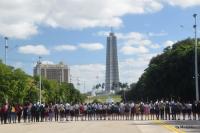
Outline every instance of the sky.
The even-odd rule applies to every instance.
[[[91,90],[95,84],[105,82],[106,43],[106,37],[110,31],[111,26],[117,38],[119,69],[120,81],[131,83],[137,82],[139,78],[147,67],[151,58],[161,53],[165,47],[170,46],[176,42],[194,36],[194,32],[193,28],[194,22],[193,13],[200,13],[200,0],[14,0],[0,0],[0,59],[4,60],[4,47],[5,43],[4,39],[5,35],[9,38],[8,43],[8,54],[7,63],[17,68],[20,68],[30,75],[33,75],[33,68],[41,55],[43,63],[56,64],[62,61],[69,66],[72,81],[75,85],[82,93]],[[200,16],[197,16],[197,25],[200,25]],[[80,86],[76,86],[79,81]],[[199,34],[199,26],[198,31]]]

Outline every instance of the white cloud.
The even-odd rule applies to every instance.
[[[168,35],[168,33],[164,31],[162,31],[158,33],[150,32],[149,31],[148,36],[153,37],[159,37]]]
[[[128,46],[134,46],[132,45],[139,46],[137,45],[142,46],[140,45],[144,46],[148,46],[146,47],[153,45],[152,41],[144,34],[137,32],[130,32],[125,34],[123,33],[116,33],[117,36],[119,40],[125,41],[124,42],[124,44]]]
[[[16,38],[21,38],[21,39],[29,37],[38,33],[38,26],[45,25],[56,28],[58,27],[66,29],[78,29],[98,27],[108,27],[112,26],[115,27],[119,27],[123,25],[122,16],[129,14],[141,14],[152,13],[160,11],[166,3],[172,6],[179,6],[184,8],[194,6],[200,6],[200,0],[139,0],[58,0],[17,0],[13,1],[5,0],[0,0],[0,35],[5,36]]]
[[[124,54],[127,55],[140,54],[148,53],[149,51],[146,47],[142,46],[137,47],[129,46],[125,46],[121,48],[123,49],[119,50]]]
[[[121,40],[123,45],[120,50],[123,54],[127,55],[140,54],[148,53],[152,50],[150,49],[159,49],[160,47],[160,45],[152,42],[149,37],[144,34],[137,32],[132,32],[128,33],[125,33],[127,34],[121,33],[116,33],[117,38],[118,36],[119,41]]]
[[[8,36],[10,38],[15,38],[24,39],[32,35],[34,35],[38,33],[37,28],[35,25],[27,23],[26,22],[17,24],[13,24],[7,25],[9,24],[4,24],[0,22],[0,34],[4,36]]]
[[[44,19],[45,15],[48,11],[47,7],[49,6],[48,1],[42,1],[36,0],[38,1],[30,0],[18,0],[14,1],[2,0],[0,2],[0,35],[6,36],[14,38],[18,38],[23,39],[36,34],[38,33],[38,24],[40,24]]]
[[[43,45],[24,45],[26,46],[21,46],[18,48],[18,52],[22,54],[27,54],[42,55],[49,55],[50,53],[50,51]]]
[[[57,51],[73,51],[77,50],[77,47],[73,45],[59,45],[53,48]]]
[[[123,22],[121,17],[127,14],[140,14],[151,13],[156,12],[162,9],[163,5],[159,1],[155,0],[58,0],[60,1],[52,0],[14,0],[16,1],[0,0],[0,13],[1,11],[0,20],[0,35],[17,38],[26,38],[30,36],[34,35],[38,33],[38,26],[42,25],[46,25],[52,27],[58,27],[68,29],[80,29],[94,27],[105,27],[110,26],[117,27],[122,26]]]
[[[128,55],[136,54],[147,53],[152,49],[159,49],[160,47],[160,45],[156,43],[154,43],[150,40],[150,36],[161,36],[168,33],[163,32],[159,33],[155,33],[151,32],[152,33],[147,35],[142,33],[137,32],[121,33],[117,33],[119,32],[115,33],[117,37],[119,43],[117,44],[122,45],[122,46],[120,50],[123,54]],[[95,34],[95,35],[100,36],[107,36],[109,35],[109,31],[100,31]]]
[[[164,47],[168,47],[168,46],[172,47],[172,45],[176,42],[174,41],[169,40],[165,42],[164,43]]]
[[[79,47],[90,51],[94,51],[104,49],[104,48],[103,44],[99,43],[82,43],[78,45],[80,46]]]
[[[135,32],[131,32],[127,33],[116,33],[116,35],[118,38],[119,39],[124,40],[128,40],[126,39],[131,40],[129,39],[134,40],[140,40],[146,37],[144,36],[146,35],[141,34],[143,33]]]
[[[198,0],[166,0],[168,1],[164,1],[173,6],[179,6],[183,8],[185,8],[195,6],[200,6],[200,1]]]

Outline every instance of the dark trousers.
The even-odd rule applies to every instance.
[[[0,119],[2,125],[4,120],[3,118],[3,114],[4,113],[0,114]]]
[[[58,114],[59,116],[58,112],[55,112],[55,121],[58,121]]]
[[[161,120],[164,120],[164,109],[161,109],[160,112]]]
[[[7,112],[4,112],[3,114],[4,124],[7,124],[7,119],[8,115]]]
[[[23,113],[19,112],[17,114],[18,119],[18,123],[22,122],[21,121],[21,114]]]
[[[36,113],[36,122],[39,122],[39,115],[40,117],[39,113]]]
[[[170,120],[170,111],[166,111],[165,114],[165,120]]]

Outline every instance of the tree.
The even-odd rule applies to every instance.
[[[187,39],[182,41],[178,42],[171,47],[172,48],[168,47],[164,49],[163,53],[151,59],[150,63],[149,63],[148,67],[139,79],[139,81],[133,86],[131,86],[131,90],[129,91],[127,96],[129,100],[137,100],[146,99],[147,97],[152,100],[161,99],[171,99],[171,98],[179,100],[190,100],[190,101],[195,99],[195,95],[194,76],[194,40],[192,39]],[[200,71],[200,60],[198,60],[198,65]],[[198,51],[198,55],[200,58],[200,51]]]
[[[0,61],[0,105],[7,101],[10,103],[16,103],[23,104],[27,102],[29,102],[36,103],[39,99],[39,78],[38,76],[34,77],[28,75],[23,71],[20,69],[15,69],[15,68],[11,66],[7,66]],[[42,101],[47,103],[52,102],[83,102],[85,98],[79,91],[74,88],[73,84],[65,83],[60,84],[56,81],[52,80],[48,80],[44,78],[42,78]]]

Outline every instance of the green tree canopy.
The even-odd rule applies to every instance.
[[[165,48],[162,54],[156,56],[156,57],[152,58],[147,68],[139,79],[139,81],[133,86],[132,86],[130,91],[126,95],[129,100],[144,100],[148,99],[151,100],[162,99],[166,99],[170,100],[172,98],[178,100],[190,101],[195,99],[195,91],[194,68],[194,40],[192,39],[185,39],[187,40],[180,41],[175,44],[171,47],[169,47]],[[198,57],[199,55],[198,63],[199,71],[200,69],[200,51],[198,51]]]
[[[15,103],[23,104],[27,102],[30,102],[35,103],[38,101],[39,97],[39,77],[33,77],[28,75],[23,71],[20,69],[15,69],[15,68],[11,66],[7,66],[0,61],[0,104],[2,104],[7,101],[10,103],[17,104]],[[47,103],[52,102],[83,102],[85,97],[77,90],[74,88],[73,84],[68,83],[64,83],[60,84],[57,81],[49,80],[42,78],[42,101]]]

